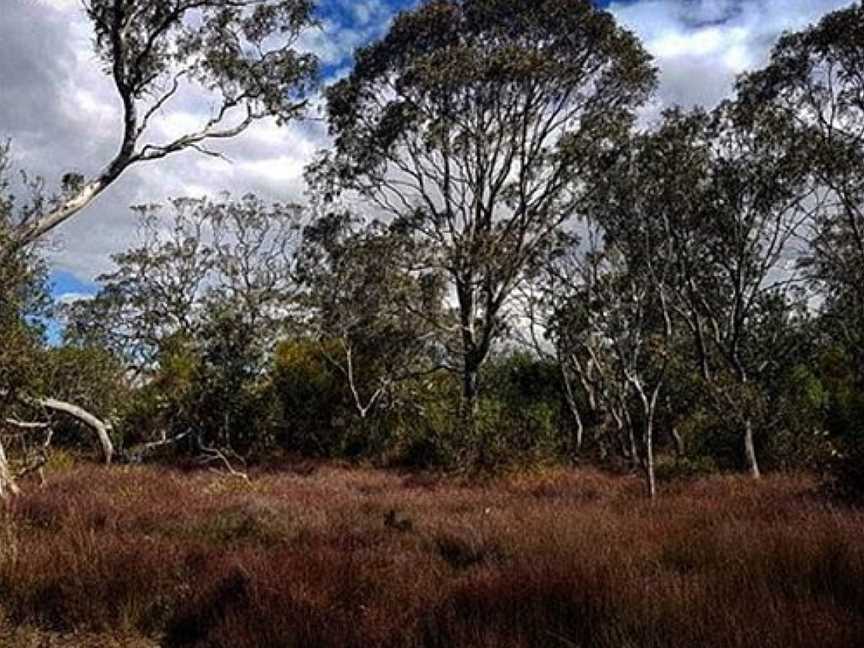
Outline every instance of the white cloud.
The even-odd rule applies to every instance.
[[[42,7],[52,9],[58,11],[65,11],[73,9],[80,4],[75,0],[30,0],[32,4],[38,5]]]
[[[293,158],[287,155],[271,159],[254,160],[246,161],[240,165],[241,171],[260,178],[274,185],[285,184],[299,181],[302,177],[305,158]]]
[[[765,63],[775,40],[783,31],[800,29],[817,20],[824,14],[847,5],[849,0],[641,0],[636,2],[616,0],[608,8],[622,24],[637,34],[655,58],[660,71],[660,104],[705,105],[712,106],[731,94],[736,76],[749,69],[753,69]]]
[[[71,304],[92,299],[93,295],[87,293],[75,292],[67,292],[56,297],[57,302],[62,305],[71,305]]]

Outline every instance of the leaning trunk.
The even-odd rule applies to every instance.
[[[744,444],[745,456],[748,468],[751,475],[754,479],[759,479],[761,474],[757,460],[754,439],[754,432],[752,419],[747,417],[744,428]]]
[[[684,439],[676,425],[671,428],[671,435],[674,443],[676,456],[680,459],[686,457],[686,447]]]
[[[617,444],[621,456],[632,463],[635,456],[633,447],[628,445],[624,419],[613,409],[606,414],[613,419],[614,425],[614,433],[609,432]]]
[[[128,149],[129,145],[134,146],[134,141],[124,143],[124,148],[99,177],[83,185],[72,195],[65,198],[51,211],[20,229],[13,238],[0,249],[0,259],[4,259],[21,249],[31,245],[90,205],[129,165],[132,151]]]
[[[98,418],[89,412],[78,406],[62,401],[49,398],[33,401],[38,405],[45,408],[64,413],[76,419],[94,431],[97,436],[104,462],[110,464],[114,454],[114,448],[110,436],[111,426]]]

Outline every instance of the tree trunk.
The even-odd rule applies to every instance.
[[[754,479],[759,479],[761,474],[757,460],[754,439],[753,421],[748,416],[745,422],[744,439],[744,447],[747,464],[749,471]]]
[[[2,442],[0,439],[0,500],[6,499],[11,495],[16,495],[20,492],[15,482],[10,469]]]
[[[646,483],[649,498],[653,500],[656,496],[656,488],[655,465],[653,437],[654,437],[653,422],[653,412],[645,424],[645,436],[644,440],[645,450],[645,461]]]
[[[101,452],[105,463],[110,464],[114,454],[113,444],[110,437],[111,426],[87,411],[80,407],[69,403],[49,398],[37,399],[33,401],[33,404],[49,409],[61,412],[71,416],[93,430],[96,434],[101,448]]]
[[[567,373],[567,370],[561,365],[561,371],[564,388],[565,403],[571,417],[575,426],[575,444],[576,454],[581,454],[584,438],[584,422],[580,413],[570,378]]]
[[[628,445],[628,437],[626,433],[626,425],[622,417],[612,409],[606,413],[606,420],[611,417],[614,424],[614,434],[610,432],[609,436],[613,437],[613,441],[617,443],[621,456],[632,463],[634,459],[633,447]],[[604,423],[604,428],[609,427],[608,423]]]
[[[626,425],[627,437],[627,441],[629,448],[631,466],[631,470],[635,470],[639,468],[640,460],[636,437],[632,421],[628,421]]]
[[[120,172],[104,173],[94,180],[84,185],[73,195],[65,199],[53,210],[37,219],[20,230],[13,239],[0,250],[0,258],[7,258],[6,255],[11,254],[33,243],[55,228],[86,208],[116,177]]]
[[[750,406],[746,405],[740,415],[743,419],[744,427],[743,434],[744,452],[747,468],[751,475],[755,479],[759,479],[761,475],[756,455],[754,436],[753,418],[751,413],[746,409]],[[749,386],[749,377],[741,361],[736,356],[733,361],[739,384],[746,390]]]
[[[676,456],[680,459],[686,455],[686,448],[685,444],[684,439],[676,426],[672,426],[671,430],[671,434],[675,447]]]
[[[479,372],[477,367],[473,366],[466,366],[463,372],[463,382],[462,399],[460,407],[461,420],[463,427],[463,432],[467,434],[472,434],[476,432],[477,418],[479,411]]]

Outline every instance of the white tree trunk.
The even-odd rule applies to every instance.
[[[5,249],[0,249],[1,256],[32,244],[46,234],[84,209],[113,181],[105,173],[98,178],[82,186],[77,192],[62,202],[53,210],[43,215],[33,222],[24,225]]]
[[[54,399],[49,398],[33,400],[34,404],[38,405],[45,408],[64,413],[77,419],[95,432],[99,441],[103,458],[106,464],[110,464],[114,454],[113,444],[110,437],[111,426],[82,408],[72,404]]]
[[[655,499],[657,495],[655,465],[654,446],[653,411],[645,425],[645,437],[644,441],[645,449],[645,460],[646,482],[647,493],[650,499]]]
[[[15,482],[10,469],[8,463],[4,448],[0,439],[0,500],[8,498],[11,495],[17,495],[19,490]]]
[[[748,416],[745,423],[744,438],[745,455],[747,463],[751,476],[755,479],[759,479],[761,474],[756,455],[753,424],[752,419]]]
[[[565,402],[574,424],[576,428],[576,453],[581,453],[583,447],[584,435],[584,422],[582,418],[570,378],[562,362],[561,365],[561,374],[565,390],[564,389]]]

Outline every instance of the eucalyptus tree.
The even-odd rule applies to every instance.
[[[146,385],[180,354],[196,364],[195,385],[188,385],[190,394],[168,394],[172,397],[187,396],[195,401],[189,411],[191,423],[226,447],[238,439],[248,443],[237,413],[252,401],[247,397],[257,390],[275,343],[286,334],[296,320],[300,287],[297,269],[297,251],[300,244],[304,214],[298,206],[290,204],[267,204],[250,194],[238,200],[180,199],[173,201],[170,217],[164,220],[156,207],[142,208],[140,244],[113,257],[118,269],[99,278],[101,289],[93,298],[75,303],[66,310],[66,341],[72,345],[111,348]]]
[[[385,216],[393,219],[428,252],[427,264],[446,273],[458,310],[458,367],[462,380],[462,416],[469,428],[476,412],[479,370],[504,325],[508,301],[527,264],[547,245],[558,227],[578,211],[587,187],[582,174],[594,161],[594,152],[610,145],[632,122],[632,111],[648,97],[656,82],[649,57],[635,37],[587,0],[433,0],[397,17],[385,38],[357,52],[352,73],[327,91],[330,126],[336,150],[319,165],[337,177],[337,188],[357,193]]]
[[[305,228],[301,264],[304,287],[304,304],[308,309],[308,326],[326,359],[344,379],[357,414],[362,420],[380,410],[397,405],[399,387],[442,369],[442,354],[435,325],[446,318],[443,280],[433,272],[413,274],[415,248],[411,240],[379,221],[368,222],[344,212],[329,212]]]
[[[83,9],[93,29],[93,45],[102,69],[114,84],[122,108],[120,124],[121,138],[118,150],[99,173],[87,178],[76,172],[65,173],[61,194],[17,222],[11,237],[2,242],[1,255],[30,244],[87,207],[98,196],[132,166],[164,158],[186,150],[219,156],[213,144],[239,135],[257,121],[272,116],[280,125],[299,116],[306,105],[305,95],[316,74],[316,58],[297,49],[297,40],[312,21],[310,0],[83,0]],[[173,102],[197,93],[204,92],[211,107],[210,113],[184,133],[160,141],[154,134]]]
[[[43,431],[48,431],[46,444],[50,442],[52,428],[50,418],[51,413],[61,413],[90,428],[98,437],[105,461],[110,462],[113,454],[113,446],[109,435],[110,425],[77,404],[61,400],[57,397],[78,399],[70,390],[52,393],[53,384],[45,378],[52,369],[53,358],[44,347],[45,321],[53,312],[49,294],[47,267],[36,248],[15,248],[0,265],[0,435],[12,431],[20,438]],[[12,240],[15,234],[15,223],[38,208],[42,200],[39,183],[31,184],[27,201],[17,200],[9,192],[9,145],[0,146],[0,242]],[[18,490],[0,437],[0,497]],[[21,420],[20,416],[39,417],[39,421]]]
[[[864,6],[859,1],[844,9],[828,14],[820,22],[801,31],[784,35],[775,46],[767,67],[742,78],[739,84],[739,93],[748,110],[754,113],[772,115],[775,124],[783,128],[789,149],[806,158],[814,189],[823,194],[819,210],[814,211],[808,234],[809,251],[802,258],[803,265],[823,300],[825,317],[844,344],[856,353],[859,367],[863,365],[864,331],[864,72]]]
[[[200,201],[179,199],[172,202],[173,215],[167,224],[158,205],[139,206],[132,209],[139,215],[137,242],[131,248],[111,256],[116,269],[97,278],[100,289],[93,298],[74,302],[64,309],[66,343],[78,346],[90,346],[108,349],[124,360],[128,369],[135,374],[144,373],[153,367],[163,341],[173,334],[191,338],[195,333],[200,303],[207,288],[207,278],[213,267],[212,236],[209,229],[209,214]]]
[[[778,336],[760,326],[766,310],[798,299],[794,262],[798,232],[813,208],[802,159],[783,145],[782,131],[763,122],[755,125],[743,105],[723,104],[711,113],[668,111],[660,128],[637,139],[633,156],[622,156],[607,175],[597,213],[614,240],[627,233],[634,223],[642,223],[667,240],[663,252],[672,262],[672,272],[666,275],[662,294],[672,316],[683,323],[693,342],[693,359],[715,404],[740,425],[745,461],[753,476],[759,476],[754,427],[759,377],[782,357]]]
[[[241,313],[245,327],[255,331],[258,338],[276,338],[289,313],[296,294],[295,255],[301,235],[301,208],[290,204],[267,204],[250,194],[238,200],[176,199],[171,202],[172,214],[164,218],[158,205],[136,207],[139,217],[138,244],[112,257],[117,269],[96,278],[101,288],[93,298],[76,302],[65,310],[67,342],[108,348],[126,360],[128,368],[139,372],[153,368],[163,342],[174,335],[194,340],[209,309],[221,305]]]
[[[708,306],[710,335],[714,348],[739,387],[737,397],[729,397],[728,390],[719,390],[743,426],[745,456],[749,470],[754,477],[760,476],[754,440],[754,419],[747,402],[752,398],[751,389],[790,351],[782,342],[781,329],[765,329],[760,323],[778,307],[787,311],[800,299],[799,278],[795,272],[795,259],[798,253],[797,238],[803,224],[817,207],[814,194],[803,180],[807,171],[804,160],[785,146],[782,133],[776,130],[771,122],[754,124],[746,111],[742,122],[740,105],[720,106],[712,117],[710,134],[712,138],[712,167],[706,205],[713,227],[709,230],[708,249],[717,272],[707,283],[701,308]]]
[[[47,292],[45,288],[46,268],[34,250],[18,250],[0,265],[0,422],[8,418],[10,408],[14,407],[18,399],[18,392],[34,382],[38,368],[34,359],[38,352],[39,334],[27,316],[45,314],[48,303]],[[15,214],[19,206],[9,191],[9,145],[0,145],[0,245],[11,239]],[[0,437],[0,498],[18,491],[8,462],[2,437]]]
[[[671,287],[675,271],[670,239],[651,220],[638,218],[607,203],[608,193],[600,190],[590,221],[583,228],[582,240],[574,239],[547,259],[534,279],[539,288],[539,307],[546,312],[546,335],[556,349],[564,374],[576,376],[593,419],[602,411],[614,424],[613,440],[618,444],[621,453],[644,472],[647,495],[652,498],[656,496],[655,459],[655,428],[660,399],[666,386],[677,321],[672,310]]]

